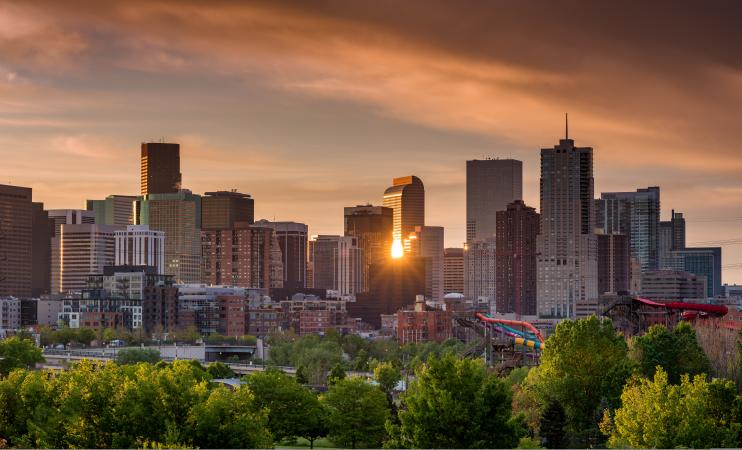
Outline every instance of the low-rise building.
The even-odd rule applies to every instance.
[[[12,330],[17,330],[21,328],[21,300],[14,297],[0,297],[0,334],[4,334],[4,332]]]
[[[442,309],[434,308],[429,308],[426,304],[423,296],[419,295],[416,300],[413,310],[401,310],[397,312],[397,336],[400,344],[417,343],[430,341],[441,342],[453,336],[452,331],[452,318],[450,312]]]

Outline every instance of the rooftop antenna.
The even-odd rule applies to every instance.
[[[568,140],[568,113],[565,112],[565,140]]]

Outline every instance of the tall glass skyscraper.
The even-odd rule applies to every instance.
[[[393,185],[384,191],[383,206],[392,208],[393,212],[393,217],[392,236],[394,245],[398,244],[405,248],[404,241],[408,239],[410,234],[415,231],[415,227],[425,225],[425,192],[423,183],[418,177],[412,175],[393,179]]]

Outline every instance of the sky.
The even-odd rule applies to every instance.
[[[471,1],[208,1],[2,1],[0,9],[0,182],[33,187],[34,199],[52,208],[81,208],[87,198],[139,193],[139,143],[162,140],[180,143],[183,186],[197,193],[219,189],[237,189],[255,197],[256,217],[306,222],[312,234],[342,234],[343,206],[380,202],[393,177],[415,174],[426,184],[426,224],[444,226],[447,246],[461,246],[465,236],[465,160],[486,157],[515,158],[524,161],[524,201],[538,208],[539,148],[553,146],[564,133],[564,112],[570,112],[570,135],[578,146],[594,147],[595,194],[660,185],[663,221],[673,208],[687,216],[688,244],[708,245],[723,242],[724,282],[742,282],[742,3],[722,0],[713,2]]]

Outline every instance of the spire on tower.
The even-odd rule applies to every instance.
[[[568,140],[568,113],[565,112],[565,139]]]

